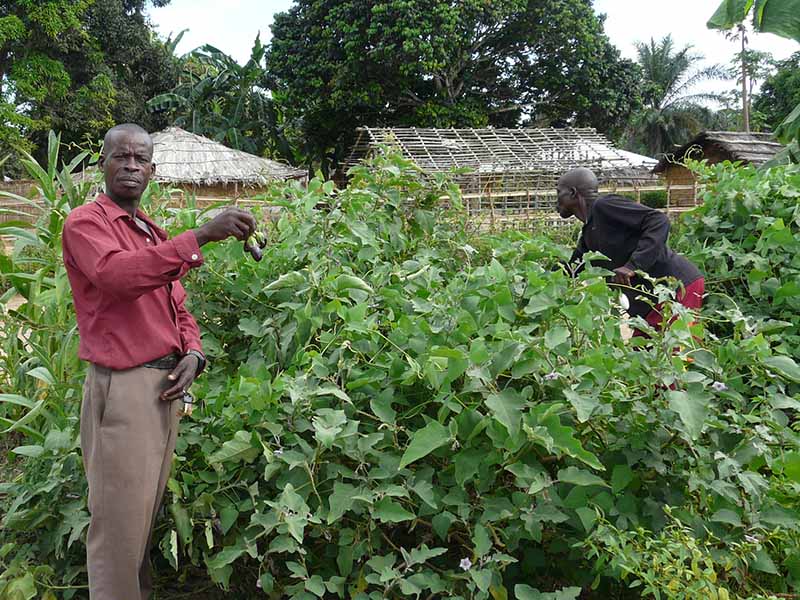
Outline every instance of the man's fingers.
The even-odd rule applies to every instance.
[[[187,364],[183,361],[169,374],[168,379],[175,382],[174,384],[161,393],[161,398],[165,400],[173,400],[182,397],[183,393],[190,386],[193,381],[193,373]]]

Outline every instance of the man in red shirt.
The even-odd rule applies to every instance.
[[[72,211],[66,220],[62,236],[63,256],[72,289],[80,336],[79,357],[89,362],[81,414],[81,444],[89,488],[88,506],[91,516],[87,541],[87,562],[91,600],[146,600],[153,589],[148,558],[153,525],[169,475],[183,401],[192,402],[187,390],[205,365],[197,323],[185,307],[186,293],[179,280],[191,269],[203,264],[201,245],[231,237],[243,240],[254,232],[256,224],[252,214],[232,208],[198,228],[168,239],[166,233],[138,209],[140,198],[155,170],[152,140],[145,130],[134,124],[124,124],[107,131],[99,163],[104,172],[106,193]]]

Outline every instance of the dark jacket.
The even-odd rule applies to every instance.
[[[703,276],[696,266],[669,248],[667,243],[670,226],[667,216],[661,212],[617,195],[608,195],[598,198],[591,206],[587,220],[582,230],[578,245],[571,259],[571,263],[578,262],[587,251],[597,251],[608,257],[609,261],[594,262],[594,264],[611,270],[623,266],[635,271],[642,271],[654,278],[673,277],[688,285]],[[630,303],[629,313],[633,316],[646,316],[651,310],[649,303],[636,299],[644,292],[622,288]],[[644,279],[638,276],[632,279],[633,286],[641,288],[645,292],[652,290],[652,285]],[[653,295],[645,294],[653,300]]]

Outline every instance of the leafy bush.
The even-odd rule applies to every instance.
[[[707,280],[712,292],[708,298],[709,309],[731,318],[716,329],[729,333],[731,324],[749,315],[757,318],[757,331],[774,333],[778,344],[786,353],[796,356],[800,355],[800,169],[798,165],[761,170],[750,167],[734,167],[728,163],[708,166],[703,163],[692,163],[692,167],[707,185],[702,204],[683,219],[682,244],[687,254],[708,274]]]
[[[799,404],[800,367],[767,332],[751,336],[759,321],[707,312],[700,320],[669,300],[670,285],[658,289],[676,320],[669,330],[633,347],[620,336],[618,293],[605,283],[606,272],[590,266],[575,280],[559,265],[571,249],[516,232],[480,237],[464,224],[457,192],[444,178],[424,182],[412,164],[392,155],[354,170],[351,185],[343,192],[316,178],[306,190],[296,186],[275,187],[266,200],[283,208],[261,263],[245,259],[240,244],[221,244],[205,250],[206,264],[189,278],[192,307],[203,327],[210,368],[194,389],[206,405],[182,422],[166,511],[157,531],[161,573],[174,569],[173,580],[190,582],[200,568],[237,597],[312,598],[577,598],[582,589],[598,598],[639,596],[628,588],[632,575],[644,582],[659,568],[695,570],[675,545],[690,541],[701,555],[699,583],[712,582],[718,597],[796,590],[800,582],[799,510],[800,444],[792,427]],[[0,487],[0,594],[73,596],[83,583],[81,543],[87,517],[76,443],[76,400],[66,422],[54,425],[35,414],[30,420],[24,474]],[[173,231],[194,226],[197,212],[173,211],[164,215]],[[64,306],[65,296],[49,295],[38,302]],[[642,593],[673,599],[655,584]],[[437,199],[446,193],[453,209],[440,209]]]

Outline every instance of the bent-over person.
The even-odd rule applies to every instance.
[[[251,214],[230,208],[200,227],[172,238],[137,207],[154,170],[152,140],[146,131],[135,124],[122,124],[107,131],[99,163],[104,173],[106,191],[91,202],[73,209],[66,219],[62,239],[64,261],[72,289],[80,337],[79,357],[89,363],[81,412],[80,440],[89,488],[88,507],[91,516],[87,540],[87,565],[91,600],[147,600],[152,592],[149,555],[153,525],[168,480],[183,402],[192,402],[188,389],[205,364],[197,322],[185,307],[186,293],[179,280],[191,269],[203,265],[201,245],[233,236],[241,240],[253,233],[256,223]]]
[[[669,220],[664,213],[617,195],[598,196],[598,182],[593,172],[585,168],[575,168],[560,177],[557,186],[557,209],[562,219],[574,216],[584,223],[577,247],[571,258],[570,263],[579,262],[587,251],[597,251],[608,257],[609,261],[601,265],[614,272],[613,283],[620,285],[629,302],[628,313],[632,316],[642,316],[654,328],[659,329],[664,325],[660,305],[653,305],[639,297],[644,296],[654,302],[652,283],[637,275],[637,271],[645,273],[653,278],[673,277],[683,284],[676,294],[676,300],[688,308],[697,309],[701,307],[704,290],[704,279],[697,267],[684,257],[676,253],[668,246]],[[633,335],[645,335],[637,329]]]

